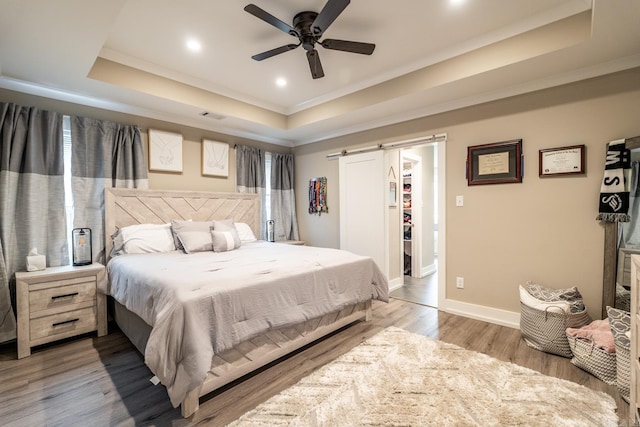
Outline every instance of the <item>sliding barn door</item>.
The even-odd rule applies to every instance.
[[[367,153],[350,155],[339,158],[340,200],[340,248],[362,255],[370,256],[386,275],[385,251],[386,245],[386,235],[384,214],[385,210],[385,176],[383,168],[383,150]]]

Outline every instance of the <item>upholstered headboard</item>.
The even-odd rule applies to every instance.
[[[250,226],[256,236],[260,234],[260,202],[257,194],[191,191],[126,189],[122,188],[107,188],[105,192],[105,238],[106,254],[108,260],[112,247],[112,241],[111,237],[119,228],[131,225],[148,223],[155,224],[169,223],[173,220],[185,220],[204,221],[219,220],[231,218],[236,222],[244,222]]]

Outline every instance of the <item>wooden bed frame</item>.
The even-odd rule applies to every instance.
[[[119,228],[130,225],[148,223],[169,223],[172,219],[202,221],[220,220],[231,218],[236,222],[245,222],[251,227],[255,235],[259,236],[260,222],[260,203],[257,194],[185,191],[124,189],[105,189],[105,240],[107,261],[112,248],[111,237]],[[182,415],[186,418],[195,413],[199,407],[199,398],[306,345],[356,321],[363,319],[367,321],[371,319],[371,300],[316,319],[312,319],[300,324],[271,331],[242,343],[231,349],[214,356],[211,367],[202,384],[188,394],[181,404]],[[131,338],[126,327],[121,327],[125,334]],[[144,355],[144,348],[138,348]],[[131,316],[138,316],[129,312]],[[145,323],[139,318],[139,322]]]

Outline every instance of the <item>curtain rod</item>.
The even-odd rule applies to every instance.
[[[440,141],[446,141],[447,135],[446,133],[442,133],[413,139],[400,141],[381,144],[373,146],[351,149],[353,150],[344,150],[326,155],[328,159],[340,157],[352,154],[356,154],[374,151],[399,148]]]

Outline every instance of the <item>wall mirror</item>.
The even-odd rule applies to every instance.
[[[628,223],[617,223],[603,222],[605,234],[604,247],[603,290],[602,299],[602,319],[607,317],[606,309],[608,305],[629,311],[627,294],[630,284],[630,256],[634,254],[640,254],[640,136],[625,139],[626,148],[631,150],[631,158],[632,164],[630,206],[629,213],[633,219]],[[638,196],[634,197],[635,192]]]

